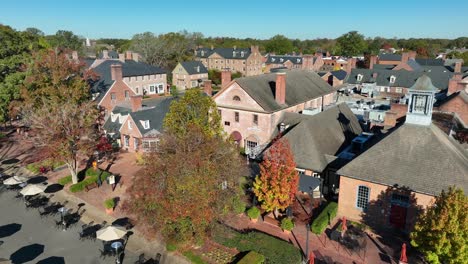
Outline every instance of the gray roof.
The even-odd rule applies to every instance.
[[[180,63],[182,67],[186,70],[189,75],[198,74],[207,74],[208,72],[207,68],[203,65],[203,63],[199,61],[185,61]]]
[[[309,176],[303,174],[299,174],[299,191],[304,192],[310,193],[318,187],[320,186],[320,178]]]
[[[341,70],[332,71],[331,74],[335,77],[340,80],[344,80],[346,78],[347,74],[347,72],[343,70],[339,69]]]
[[[416,62],[422,66],[444,66],[444,60],[440,59],[421,58],[420,58],[416,58]]]
[[[100,93],[97,99],[98,103],[102,98],[106,92],[112,85],[114,81],[112,80],[111,75],[111,64],[118,64],[122,65],[122,71],[123,77],[138,76],[148,75],[153,74],[163,74],[166,72],[162,69],[142,62],[137,62],[133,60],[127,60],[123,62],[119,60],[114,60],[110,59],[104,61],[97,66],[91,69],[99,75],[99,79],[96,81],[91,83],[91,93]]]
[[[410,90],[425,91],[436,91],[439,89],[433,85],[430,78],[426,75],[422,75],[422,76],[418,78],[414,85],[409,88]]]
[[[119,123],[119,119],[116,119],[113,123],[112,120],[111,116],[109,116],[106,121],[103,127],[103,128],[106,132],[107,133],[115,133],[114,137],[116,138],[120,138],[120,134],[119,131],[122,125],[122,124]],[[123,116],[124,116],[128,115],[131,111],[131,110],[125,107],[117,106],[112,110],[113,115],[114,114],[119,114]]]
[[[272,73],[235,79],[239,86],[243,89],[267,112],[273,112],[311,100],[333,92],[335,90],[318,75],[312,72],[297,70],[286,71],[286,105],[281,105],[276,102],[275,97],[276,74]]]
[[[220,55],[222,57],[226,59],[245,59],[249,57],[251,53],[251,49],[249,48],[214,48],[215,49],[207,48],[200,48],[196,50],[196,57],[203,58],[207,58],[213,54],[216,53]]]
[[[118,52],[117,52],[113,50],[109,50],[108,53],[108,57],[112,59],[118,59],[119,57],[119,56]],[[102,59],[103,57],[103,53],[105,52],[101,51],[98,56],[99,59]]]
[[[407,61],[407,65],[411,67],[414,71],[423,71],[423,69],[419,63],[412,59],[410,59]]]
[[[265,63],[266,64],[280,64],[284,63],[289,60],[290,61],[294,64],[302,64],[303,62],[302,57],[300,56],[282,55],[268,55],[267,59]]]
[[[322,172],[331,162],[335,160],[337,155],[348,146],[355,137],[362,133],[362,130],[358,120],[346,103],[342,103],[313,116],[293,113],[285,113],[282,122],[293,127],[286,131],[284,136],[289,142],[298,168],[313,170],[315,172]]]
[[[338,174],[349,177],[390,186],[397,184],[401,187],[405,186],[417,192],[433,195],[437,195],[443,190],[454,184],[468,193],[468,156],[466,150],[462,150],[458,144],[451,139],[442,131],[434,125],[426,127],[408,124],[404,124],[378,143],[356,158],[339,170]]]
[[[171,102],[176,99],[172,97],[164,97],[160,98],[156,98],[160,100],[153,100],[151,104],[152,108],[142,110],[135,112],[129,113],[135,123],[138,129],[143,136],[148,132],[157,131],[160,133],[162,132],[163,122],[164,119],[169,110]],[[149,119],[149,128],[147,129],[144,128],[140,121],[144,121]]]
[[[386,53],[382,53],[378,55],[379,59],[379,60],[388,61],[401,61],[401,55],[399,54]]]
[[[352,69],[350,74],[346,80],[347,83],[352,84],[358,84],[368,82],[373,82],[372,77],[373,73],[377,73],[376,82],[378,86],[385,86],[402,87],[409,88],[414,85],[416,81],[420,76],[425,75],[429,76],[434,86],[441,90],[447,89],[449,80],[454,74],[448,70],[444,71],[437,66],[436,69],[428,71],[418,71],[396,70],[372,69]],[[358,73],[363,75],[362,81],[358,83],[357,79]],[[391,84],[390,82],[390,78],[392,75],[396,77],[395,83]]]

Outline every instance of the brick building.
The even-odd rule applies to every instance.
[[[187,89],[191,88],[200,87],[202,83],[208,79],[208,71],[206,67],[199,61],[188,61],[184,62],[179,62],[172,72],[172,84],[176,86],[179,89]]]
[[[249,48],[238,48],[234,46],[233,48],[199,48],[195,50],[195,56],[197,61],[201,61],[206,68],[218,70],[228,69],[232,72],[240,72],[244,76],[252,76],[262,74],[262,56],[260,53],[258,46],[252,46]]]
[[[432,104],[437,90],[427,76],[422,76],[410,90],[410,101],[405,123],[391,131],[388,136],[347,164],[337,172],[340,176],[339,206],[338,214],[352,220],[363,222],[368,225],[375,228],[390,226],[409,232],[413,228],[417,215],[434,201],[434,196],[438,195],[442,190],[454,185],[468,192],[468,156],[458,143],[437,127],[431,123],[432,111]]]
[[[290,70],[295,69],[299,69],[313,71],[318,71],[323,65],[322,55],[323,54],[319,53],[314,55],[301,55],[303,54],[297,55],[296,54],[290,55],[277,55],[269,54],[265,57],[264,66],[264,72],[268,73],[277,68],[282,68]]]
[[[245,147],[247,153],[256,154],[270,142],[277,129],[281,119],[286,112],[293,112],[298,113],[308,108],[321,109],[325,106],[333,103],[334,89],[319,77],[316,73],[299,70],[294,70],[285,72],[273,73],[235,79],[231,81],[229,71],[222,71],[222,90],[216,94],[213,98],[216,103],[221,116],[224,129],[241,147]]]

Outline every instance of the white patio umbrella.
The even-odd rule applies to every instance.
[[[46,186],[42,185],[35,184],[31,184],[23,188],[20,192],[23,196],[30,196],[38,194],[44,192],[44,191],[46,188]]]
[[[127,233],[127,231],[122,227],[113,226],[110,226],[106,227],[97,231],[96,236],[97,234],[96,238],[105,241],[110,241],[120,239],[126,235]]]
[[[2,183],[5,185],[15,185],[26,182],[28,179],[28,178],[21,176],[14,176],[7,179]]]

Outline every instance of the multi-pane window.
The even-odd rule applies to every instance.
[[[239,122],[239,112],[234,112],[235,116],[235,122]]]
[[[359,186],[357,192],[357,196],[356,207],[364,211],[365,210],[366,210],[368,205],[369,199],[369,188],[365,186]]]
[[[230,126],[230,122],[226,121],[224,123],[225,126]]]
[[[259,115],[255,114],[253,116],[253,123],[254,125],[258,125],[258,116]]]
[[[116,94],[115,93],[111,93],[111,100],[116,100]]]
[[[414,99],[414,112],[419,113],[423,113],[425,112],[426,104],[427,97],[424,95],[416,95],[412,98]]]
[[[127,89],[124,93],[126,101],[127,100],[131,97],[130,96],[129,92]]]

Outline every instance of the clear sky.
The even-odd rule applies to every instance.
[[[22,31],[28,27],[35,27],[50,35],[61,29],[70,30],[79,35],[92,38],[131,38],[134,34],[149,31],[157,33],[185,30],[201,32],[206,36],[214,36],[247,37],[265,39],[281,33],[291,38],[307,39],[320,38],[335,38],[351,30],[356,30],[368,37],[376,36],[406,38],[414,37],[451,38],[468,36],[468,0],[394,0],[390,1],[376,0],[320,0],[290,1],[240,0],[229,1],[223,0],[190,1],[180,0],[135,0],[129,1],[79,0],[2,0],[0,4],[0,22]]]

